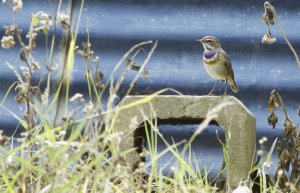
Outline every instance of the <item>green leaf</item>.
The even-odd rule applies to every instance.
[[[258,169],[264,162],[271,162],[271,156],[274,150],[277,143],[277,137],[274,141],[270,150],[266,156],[262,158],[262,159],[259,163],[254,166],[253,167],[250,171],[250,173],[252,173]]]

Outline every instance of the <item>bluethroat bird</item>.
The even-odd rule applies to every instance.
[[[222,48],[217,38],[211,36],[207,36],[200,39],[196,40],[201,42],[204,48],[203,57],[203,63],[206,71],[210,77],[217,80],[212,89],[208,95],[212,95],[216,86],[220,80],[226,84],[224,95],[226,95],[227,86],[227,82],[229,84],[231,88],[234,93],[237,93],[239,90],[234,80],[234,75],[230,58]]]

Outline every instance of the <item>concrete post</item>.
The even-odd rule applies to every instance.
[[[230,137],[227,143],[228,147],[229,163],[227,173],[227,184],[232,188],[237,187],[240,181],[247,179],[249,171],[253,163],[256,140],[256,121],[254,116],[239,100],[232,96],[169,96],[163,95],[165,96],[158,96],[151,100],[151,102],[135,106],[121,111],[118,115],[115,124],[115,128],[118,132],[122,131],[122,135],[119,144],[115,144],[120,148],[121,151],[135,147],[135,135],[133,125],[138,126],[144,122],[144,117],[146,117],[150,120],[156,119],[175,119],[179,120],[196,119],[202,120],[206,118],[207,112],[218,105],[225,102],[229,102],[230,104],[219,111],[218,116],[215,120],[223,129],[230,133]],[[135,151],[126,155],[126,159],[133,169],[141,159],[138,152]],[[147,96],[127,96],[121,101],[120,106],[126,105],[137,101]]]

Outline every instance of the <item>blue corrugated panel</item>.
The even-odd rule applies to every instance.
[[[287,109],[294,122],[299,123],[299,119],[296,115],[296,111],[300,103],[300,70],[292,54],[281,37],[277,27],[271,27],[273,35],[278,39],[275,45],[261,45],[261,39],[266,31],[266,27],[261,18],[263,11],[263,1],[257,0],[253,1],[225,0],[220,1],[200,0],[115,0],[97,1],[90,0],[86,2],[79,34],[79,43],[86,40],[86,17],[89,21],[90,35],[95,55],[99,55],[101,59],[101,66],[106,79],[117,62],[128,49],[136,43],[146,40],[159,40],[159,45],[147,67],[149,71],[149,78],[145,80],[141,79],[138,83],[138,89],[142,90],[150,87],[151,92],[167,87],[171,87],[185,94],[198,95],[207,94],[215,82],[205,73],[202,61],[203,47],[194,40],[207,35],[212,35],[217,37],[231,58],[235,75],[236,82],[239,86],[240,92],[236,95],[255,115],[257,119],[257,132],[258,138],[266,135],[269,139],[269,144],[277,137],[282,136],[283,126],[279,123],[275,130],[271,129],[267,122],[268,113],[266,109],[269,94],[273,88],[278,89],[286,103]],[[300,26],[300,1],[293,0],[289,1],[272,1],[276,8],[282,27],[296,50],[300,55],[300,38],[299,34]],[[0,53],[2,70],[0,71],[1,89],[1,95],[5,93],[5,88],[15,80],[15,76],[5,67],[4,62],[9,61],[17,65],[20,61],[16,60],[18,49],[8,51],[1,49]],[[30,13],[39,10],[49,11],[48,1],[38,4],[34,1],[24,1],[24,8],[18,20],[21,27],[27,30],[29,23]],[[79,57],[75,66],[73,83],[77,88],[73,90],[86,93],[86,85],[84,77],[84,64]],[[0,119],[3,128],[11,129],[15,128],[16,122],[8,112],[4,112]],[[7,8],[0,6],[1,15],[0,20],[0,25],[6,25],[10,23],[11,14]],[[12,95],[5,104],[18,113],[18,107],[12,102]],[[129,82],[134,75],[132,71],[124,82]],[[279,122],[283,119],[283,115],[279,114]],[[213,151],[206,153],[214,155]],[[219,147],[217,144],[211,148]],[[38,51],[42,55],[43,51]]]

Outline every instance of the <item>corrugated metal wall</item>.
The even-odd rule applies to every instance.
[[[269,46],[261,44],[261,39],[267,29],[261,18],[264,11],[263,6],[264,1],[254,0],[243,1],[235,0],[221,0],[216,1],[202,0],[88,0],[85,4],[79,35],[78,44],[86,40],[86,22],[88,17],[90,36],[95,55],[101,56],[101,66],[106,80],[117,62],[128,49],[136,43],[146,40],[158,40],[158,47],[146,68],[149,70],[149,79],[139,79],[137,89],[141,91],[149,87],[151,92],[167,87],[173,88],[185,94],[196,95],[207,94],[215,82],[205,72],[202,63],[202,46],[194,40],[207,35],[212,35],[217,37],[231,58],[237,83],[241,90],[235,96],[242,101],[255,115],[257,119],[257,138],[268,136],[270,145],[274,139],[281,136],[283,129],[280,122],[275,130],[271,129],[266,120],[268,115],[266,108],[269,94],[273,88],[277,88],[285,101],[289,114],[295,122],[299,124],[299,119],[296,115],[296,111],[300,103],[300,69],[297,65],[293,56],[281,37],[276,27],[271,28],[273,34],[277,39],[277,43]],[[300,55],[300,37],[299,33],[300,27],[300,1],[295,0],[285,1],[271,1],[276,8],[282,27],[296,50]],[[11,50],[0,49],[1,67],[0,78],[1,97],[10,84],[17,79],[3,62],[8,61],[17,66],[20,62],[18,58],[18,47]],[[48,1],[24,1],[23,11],[19,14],[18,21],[21,27],[26,31],[29,25],[30,13],[41,10],[53,12],[54,7],[49,5]],[[74,92],[80,92],[87,93],[84,75],[84,65],[82,59],[77,58],[74,73]],[[1,128],[10,134],[16,128],[17,122],[8,112],[1,110],[2,114],[0,118]],[[1,15],[0,20],[0,25],[8,25],[12,19],[10,11],[5,6],[1,5],[0,10]],[[209,145],[212,150],[204,153],[213,159],[221,160],[220,148],[217,142]],[[4,105],[18,114],[20,108],[13,103],[13,92]],[[131,72],[124,82],[128,83],[135,74]],[[44,56],[44,50],[36,50],[36,55]],[[180,131],[171,134],[180,138]],[[42,57],[38,57],[41,63],[46,60]],[[141,54],[137,62],[146,56]],[[283,116],[279,116],[279,122],[283,120]],[[74,1],[79,6],[80,2]]]

